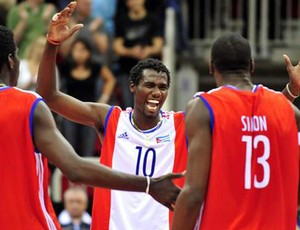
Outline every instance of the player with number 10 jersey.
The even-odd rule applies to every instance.
[[[160,112],[160,121],[157,126],[149,130],[140,130],[136,127],[132,118],[134,112],[131,108],[123,111],[118,107],[111,107],[106,118],[105,129],[105,135],[102,152],[101,163],[119,171],[144,176],[157,177],[170,172],[181,172],[185,170],[187,157],[187,147],[184,124],[184,112]],[[169,209],[158,203],[146,193],[123,192],[97,188],[95,191],[93,205],[93,216],[92,229],[129,230],[135,229],[144,230],[148,229],[163,230],[170,229],[170,224],[172,220],[172,214]],[[183,179],[174,182],[181,187],[183,186]]]

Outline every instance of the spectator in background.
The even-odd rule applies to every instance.
[[[110,37],[113,37],[115,31],[114,18],[116,11],[117,4],[117,0],[92,0],[92,14],[94,17],[101,18],[103,21],[106,29]]]
[[[16,0],[0,0],[0,25],[6,26],[7,22],[7,15],[10,8],[16,4]]]
[[[160,22],[159,19],[147,12],[145,5],[145,0],[126,0],[128,11],[127,13],[119,17],[116,24],[116,32],[114,42],[114,51],[119,57],[118,63],[120,68],[117,71],[117,77],[118,83],[121,88],[122,98],[122,108],[133,106],[133,99],[128,87],[128,76],[131,67],[136,65],[138,61],[150,57],[155,58],[159,58],[161,54],[163,46],[163,22]]]
[[[28,90],[35,90],[36,83],[37,79],[37,74],[39,65],[42,55],[45,43],[46,43],[46,38],[43,36],[41,36],[32,41],[29,45],[26,50],[24,59],[21,59],[20,64],[20,71],[18,84],[17,86],[23,89]]]
[[[69,56],[59,67],[62,79],[64,80],[64,88],[66,93],[82,101],[105,103],[109,103],[108,102],[115,86],[115,79],[112,73],[107,66],[99,64],[92,59],[92,48],[87,40],[80,38],[76,38],[71,47]],[[93,128],[74,123],[68,120],[64,120],[63,125],[64,133],[66,138],[80,155],[87,156],[93,156],[95,152],[95,146],[96,134]],[[99,98],[97,98],[98,95],[97,82],[100,76],[103,83],[103,86]]]
[[[44,0],[26,0],[18,4],[10,9],[8,15],[7,22],[7,26],[13,31],[14,35],[15,41],[19,48],[19,54],[20,58],[25,58],[25,53],[26,47],[34,40],[38,37],[46,34],[48,24],[50,20],[56,11],[55,6],[49,3],[45,3]]]
[[[73,42],[76,38],[82,38],[86,39],[92,48],[92,58],[96,61],[102,63],[104,62],[106,53],[108,48],[108,37],[104,25],[103,19],[99,18],[95,18],[91,16],[91,0],[77,0],[77,7],[71,19],[71,24],[75,24],[80,23],[84,24],[84,26],[76,35],[72,37],[60,46],[60,53],[64,58],[69,54],[71,46]]]
[[[59,214],[58,219],[58,220],[62,227],[62,230],[89,230],[90,228],[91,221],[91,217],[87,211],[88,202],[88,198],[86,192],[83,188],[79,187],[70,187],[64,194],[64,203],[65,209]]]

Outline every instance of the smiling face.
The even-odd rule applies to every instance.
[[[136,116],[143,116],[147,118],[151,118],[155,119],[159,117],[159,112],[165,101],[167,97],[169,88],[168,83],[168,77],[166,73],[162,72],[158,72],[154,70],[150,69],[144,69],[142,78],[139,81],[138,85],[130,84],[130,89],[134,96],[134,104],[135,104],[134,108]]]

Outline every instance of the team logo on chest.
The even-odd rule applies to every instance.
[[[122,139],[127,139],[128,141],[129,137],[127,133],[127,132],[125,132],[120,134],[116,137]]]
[[[156,137],[156,143],[161,143],[168,142],[172,141],[170,139],[170,135],[166,135],[164,136]]]

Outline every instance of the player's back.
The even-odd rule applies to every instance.
[[[58,227],[47,191],[47,174],[47,162],[40,153],[36,152],[33,146],[33,118],[35,105],[42,99],[33,93],[24,92],[18,89],[10,87],[0,88],[0,106],[1,110],[0,119],[0,125],[1,129],[0,136],[0,195],[1,199],[0,206],[0,229],[28,229],[32,230],[37,229],[58,229]]]
[[[211,168],[207,194],[202,215],[200,219],[200,229],[285,229],[295,229],[296,221],[299,165],[299,155],[296,123],[293,111],[291,106],[281,93],[272,91],[261,86],[255,87],[255,92],[240,91],[229,86],[225,86],[200,96],[208,107],[211,115],[212,137],[212,155]]]

